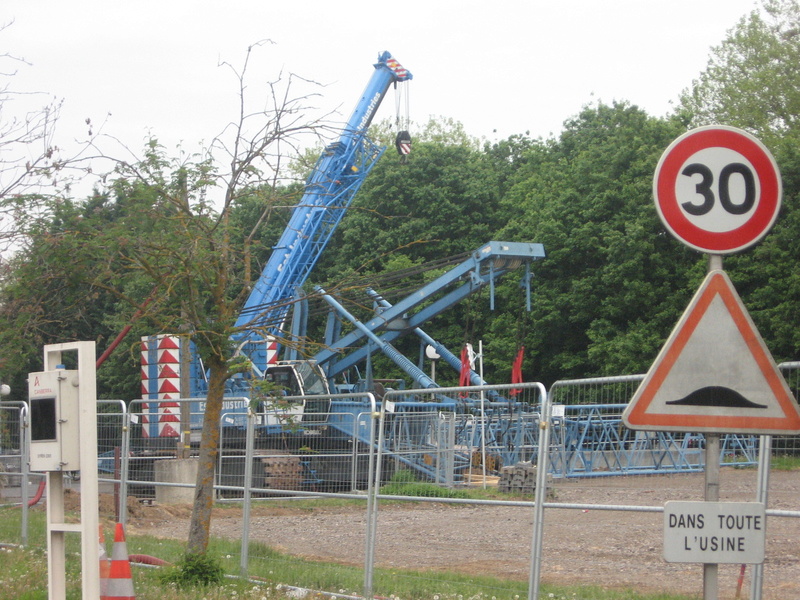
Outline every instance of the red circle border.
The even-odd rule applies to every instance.
[[[674,236],[691,247],[712,254],[723,254],[732,253],[746,248],[760,240],[769,230],[777,217],[781,202],[782,188],[778,167],[768,150],[755,138],[743,131],[733,128],[712,126],[692,130],[675,140],[663,154],[657,166],[654,178],[654,197],[661,220]],[[724,147],[739,153],[746,157],[755,168],[761,190],[759,203],[753,215],[742,226],[727,232],[711,232],[697,226],[687,219],[679,207],[675,191],[675,184],[679,175],[678,171],[688,158],[697,152],[712,147]]]

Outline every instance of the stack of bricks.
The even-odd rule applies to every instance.
[[[264,466],[266,488],[293,490],[301,489],[303,481],[303,469],[299,457],[295,456],[277,456],[273,455],[261,457],[261,461]]]
[[[536,487],[537,467],[530,462],[519,462],[512,466],[503,467],[498,485],[498,491],[506,493],[513,493],[527,495],[535,495]]]

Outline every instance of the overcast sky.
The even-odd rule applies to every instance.
[[[104,130],[137,150],[150,132],[170,148],[182,141],[188,148],[214,137],[236,113],[236,80],[219,63],[224,60],[240,66],[249,44],[268,38],[275,44],[261,50],[251,72],[255,79],[270,80],[282,69],[327,85],[317,103],[324,109],[339,107],[344,122],[370,76],[378,53],[387,49],[415,76],[410,89],[411,120],[423,123],[430,116],[446,116],[462,122],[469,134],[497,140],[528,131],[535,137],[557,135],[563,122],[591,101],[627,100],[657,117],[667,113],[678,96],[705,67],[711,50],[741,18],[756,7],[755,0],[406,0],[401,2],[288,0],[250,0],[219,2],[172,0],[126,2],[77,0],[71,1],[3,0],[3,22],[15,21],[1,33],[3,51],[22,57],[31,64],[22,67],[11,82],[15,90],[44,92],[45,96],[23,100],[42,103],[49,96],[65,100],[57,138],[60,146],[84,135],[86,117],[98,123],[111,113]],[[395,100],[388,95],[377,118],[393,117]]]

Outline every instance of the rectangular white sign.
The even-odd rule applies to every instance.
[[[664,509],[664,559],[668,562],[723,564],[759,564],[764,561],[766,520],[764,503],[750,502],[694,502],[672,501],[666,503]]]

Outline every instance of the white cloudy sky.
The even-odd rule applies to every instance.
[[[266,38],[276,43],[262,52],[252,72],[267,81],[283,69],[327,85],[317,103],[328,109],[340,106],[344,122],[372,72],[371,66],[380,51],[388,50],[415,75],[410,92],[411,119],[422,122],[432,115],[456,118],[471,135],[497,139],[524,132],[543,137],[558,133],[562,123],[591,101],[627,100],[661,116],[706,65],[711,47],[719,43],[739,19],[757,6],[754,0],[410,0],[389,3],[360,0],[230,0],[226,2],[170,0],[126,2],[107,0],[3,0],[2,22],[14,22],[0,34],[3,50],[29,61],[10,82],[16,90],[45,92],[45,96],[20,98],[17,107],[52,96],[65,101],[57,137],[61,146],[84,134],[86,117],[97,123],[111,114],[104,131],[138,149],[150,131],[170,148],[182,141],[187,146],[211,139],[236,112],[236,82],[219,61],[241,64],[247,45]],[[377,118],[392,117],[395,101],[388,96]]]

